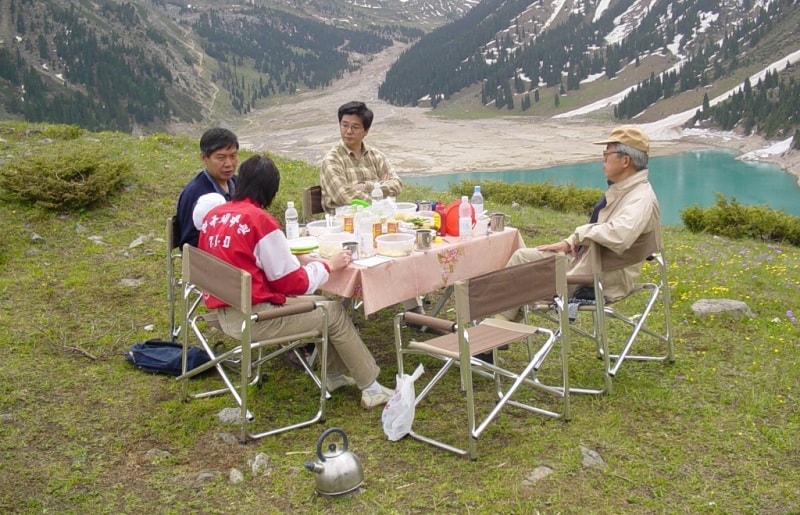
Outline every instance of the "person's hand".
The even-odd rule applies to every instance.
[[[562,241],[557,243],[541,245],[536,247],[537,250],[542,251],[557,252],[566,254],[570,252],[570,246],[566,241]]]
[[[351,186],[357,191],[361,192],[365,192],[366,190],[366,183],[364,182],[356,182]]]
[[[332,255],[328,260],[328,265],[331,271],[332,272],[347,267],[351,263],[352,259],[350,250],[342,250]]]

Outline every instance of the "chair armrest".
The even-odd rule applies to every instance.
[[[571,286],[576,285],[582,285],[586,286],[589,285],[593,285],[593,275],[567,275],[567,284]]]
[[[253,315],[256,322],[261,321],[274,319],[292,315],[310,312],[317,308],[317,303],[309,301],[310,302],[295,303],[282,306],[283,307],[258,312]]]
[[[456,324],[450,320],[446,320],[423,314],[411,312],[404,312],[403,317],[406,323],[411,324],[415,324],[422,327],[427,327],[431,329],[440,331],[444,333],[450,333],[455,332]]]

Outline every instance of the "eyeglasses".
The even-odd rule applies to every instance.
[[[618,151],[604,151],[602,152],[603,158],[603,160],[606,161],[609,155],[614,154],[628,155],[624,153],[626,152]]]
[[[351,130],[354,132],[358,132],[362,130],[363,128],[361,125],[357,124],[353,124],[346,122],[340,122],[340,126],[343,131]]]

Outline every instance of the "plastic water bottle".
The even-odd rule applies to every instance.
[[[382,189],[380,187],[380,183],[376,181],[370,194],[371,200],[371,204],[372,210],[375,215],[379,217],[383,214],[383,203],[384,197]]]
[[[381,203],[384,199],[384,195],[379,182],[375,181],[370,196],[372,205],[377,205]]]
[[[481,191],[481,186],[476,185],[472,196],[470,202],[474,208],[476,217],[483,213],[484,209],[484,200]]]
[[[285,212],[285,231],[287,239],[291,240],[299,237],[300,235],[299,225],[298,218],[299,220],[298,212],[294,206],[294,201],[287,201],[287,208]]]
[[[462,196],[458,211],[459,215],[459,221],[458,225],[459,231],[459,240],[467,240],[471,238],[472,222],[472,211],[469,199],[466,195]]]
[[[356,239],[358,243],[359,254],[359,258],[371,257],[374,253],[374,245],[372,227],[373,218],[371,212],[363,209],[363,207],[359,206],[355,215],[354,222]]]

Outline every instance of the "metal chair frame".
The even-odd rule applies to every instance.
[[[596,305],[581,305],[578,311],[591,313],[593,318],[591,332],[570,323],[573,332],[595,342],[598,356],[603,361],[603,386],[598,388],[573,387],[571,392],[585,394],[608,394],[613,392],[613,379],[625,361],[657,361],[675,363],[675,353],[670,321],[670,292],[667,277],[667,267],[660,230],[657,228],[640,236],[629,250],[619,255],[594,242],[588,243],[592,248],[592,275],[587,277],[568,277],[569,285],[591,286],[594,290]],[[637,282],[631,292],[623,298],[610,302],[605,299],[601,275],[606,272],[645,262],[655,264],[658,268],[656,281]],[[640,334],[644,334],[665,345],[664,354],[652,355],[632,354],[631,351]],[[610,321],[617,321],[629,328],[629,334],[616,353],[611,352],[608,333]],[[637,296],[646,297],[635,313],[623,313],[618,309],[622,301]],[[647,322],[658,301],[662,304],[660,314],[664,329],[656,332]],[[540,305],[532,312],[552,319],[544,307]]]
[[[228,392],[232,395],[241,410],[241,442],[252,440],[306,426],[324,420],[325,402],[328,395],[325,387],[327,374],[328,330],[328,312],[324,305],[316,302],[302,302],[260,312],[252,312],[251,289],[251,275],[201,250],[187,244],[183,246],[182,271],[183,277],[182,302],[184,319],[181,329],[181,340],[183,344],[183,374],[176,379],[183,382],[182,394],[184,399],[201,398]],[[251,431],[248,424],[256,418],[249,408],[248,388],[261,380],[260,368],[262,364],[287,352],[293,352],[310,341],[316,342],[320,357],[320,373],[319,377],[306,365],[306,371],[319,391],[319,403],[316,412],[309,418],[257,432]],[[236,347],[218,355],[204,334],[201,323],[219,326],[216,313],[195,313],[196,304],[192,300],[198,290],[220,299],[244,315],[241,336]],[[321,328],[259,341],[252,341],[251,336],[252,323],[310,312],[319,308],[325,313],[324,322]],[[187,380],[214,367],[225,385],[219,389],[189,394]],[[210,361],[192,370],[186,370],[186,352],[189,346],[189,329],[191,329],[201,346],[210,357]],[[238,381],[232,380],[222,362],[239,361],[240,376]]]
[[[466,445],[459,446],[420,433],[412,429],[408,436],[473,460],[477,458],[477,440],[507,405],[554,418],[570,419],[568,360],[569,348],[565,300],[567,291],[566,278],[566,257],[553,255],[543,260],[505,268],[473,278],[456,282],[454,286],[456,313],[456,322],[410,312],[399,313],[394,320],[395,342],[399,374],[404,374],[404,360],[407,355],[427,355],[440,359],[445,363],[416,397],[414,406],[419,407],[454,364],[460,372],[460,386],[466,402]],[[496,319],[491,316],[516,306],[528,304],[544,298],[558,306],[560,328],[555,330]],[[474,374],[490,378],[494,385],[495,406],[485,414],[477,415],[473,378]],[[563,384],[558,387],[547,386],[538,379],[537,373],[556,344],[560,344],[560,370]],[[533,405],[531,400],[522,401],[517,394],[530,389],[544,392],[560,399],[560,412]],[[415,324],[448,333],[425,341],[403,341],[402,332],[404,324]],[[518,358],[504,357],[504,365],[498,360],[497,348],[522,342],[524,349],[524,364]],[[486,352],[492,352],[494,365],[475,357]],[[544,339],[537,347],[535,340]]]

